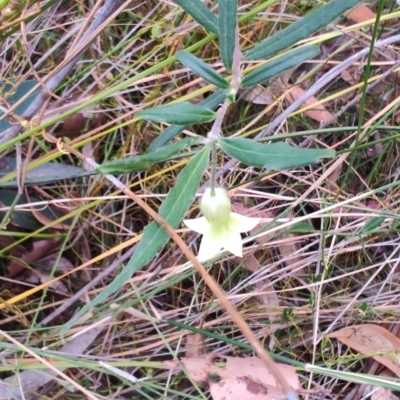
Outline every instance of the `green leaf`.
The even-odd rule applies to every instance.
[[[201,25],[211,32],[218,35],[218,21],[216,16],[199,0],[174,0],[177,4],[197,21]]]
[[[299,222],[287,228],[287,232],[290,233],[310,233],[315,232],[315,229],[313,225],[309,222]]]
[[[175,57],[184,65],[189,68],[198,75],[208,82],[220,88],[225,89],[229,89],[230,85],[223,77],[210,66],[192,54],[182,50],[175,54]]]
[[[152,152],[165,144],[183,131],[188,125],[171,125],[154,140],[149,147],[148,152]],[[218,105],[222,103],[226,97],[227,90],[223,89],[219,89],[208,97],[200,102],[198,105],[209,109],[215,109]]]
[[[206,122],[210,121],[216,118],[216,113],[200,106],[185,102],[181,102],[139,111],[135,116],[152,121],[164,122],[183,125]]]
[[[132,276],[136,271],[140,270],[153,259],[154,255],[168,242],[169,236],[163,228],[154,221],[145,227],[142,238],[137,247],[130,261],[116,278],[96,297],[88,304],[83,307],[68,323],[63,326],[61,333],[63,336],[77,320],[91,308],[105,301],[110,296],[122,287]],[[206,147],[194,157],[181,172],[178,177],[175,185],[169,192],[165,200],[159,210],[159,215],[164,218],[172,228],[176,228],[194,200],[196,191],[198,189],[202,175],[209,162],[209,146],[204,146]]]
[[[313,164],[323,158],[334,158],[335,152],[331,150],[319,149],[306,149],[290,146],[284,143],[262,144],[254,140],[241,138],[219,138],[218,142],[223,150],[232,157],[237,159],[247,165],[265,168],[269,168],[275,170],[281,170]]]
[[[365,225],[363,226],[359,232],[359,234],[366,234],[370,233],[380,226],[385,220],[387,218],[384,216],[378,216],[376,217],[372,217],[366,221]]]
[[[48,162],[33,169],[32,170],[28,164],[28,169],[25,174],[25,178],[24,183],[26,186],[31,185],[38,185],[46,183],[57,182],[66,179],[75,179],[96,174],[92,171],[87,171],[83,168],[65,164],[52,162]],[[0,159],[0,180],[7,175],[16,171],[16,159],[11,157],[4,157]],[[18,185],[17,181],[15,178],[11,180],[3,182],[0,181],[0,187],[17,187]]]
[[[125,174],[148,169],[152,164],[170,159],[186,147],[187,147],[205,140],[201,137],[189,138],[182,139],[175,143],[167,146],[158,148],[157,150],[151,153],[147,153],[142,155],[134,156],[103,163],[96,170],[97,172],[111,174]]]
[[[319,47],[315,45],[310,45],[308,46],[300,47],[275,59],[269,61],[249,73],[243,80],[240,87],[247,88],[256,85],[282,73],[283,72],[319,55],[320,51]]]
[[[314,11],[311,12],[302,18],[276,34],[257,45],[246,54],[244,58],[247,60],[254,60],[263,59],[271,56],[289,47],[303,39],[308,38],[321,28],[326,27],[336,18],[341,15],[347,10],[357,5],[362,0],[333,0],[326,3]]]
[[[218,20],[219,30],[220,52],[221,58],[228,72],[232,71],[233,58],[234,54],[235,42],[235,38],[237,22],[237,14],[238,0],[218,0]]]
[[[15,225],[26,230],[33,231],[43,227],[43,223],[40,222],[30,210],[28,206],[24,210],[18,209],[13,211],[11,215],[10,222]],[[39,213],[49,220],[54,221],[62,216],[62,214],[50,207],[36,206],[31,205],[31,209]],[[17,196],[17,192],[12,190],[0,189],[0,203],[9,208],[14,202]],[[37,203],[41,201],[41,199],[31,196],[27,197],[25,194],[21,194],[15,205],[26,205],[32,203]],[[6,212],[0,211],[0,223],[6,215]]]
[[[26,96],[27,93],[35,87],[39,83],[35,80],[26,80],[20,84],[16,90],[13,90],[14,85],[10,84],[6,84],[0,88],[0,96],[4,98],[10,106],[12,106]],[[22,115],[31,103],[32,101],[41,90],[40,88],[36,90],[19,105],[13,112],[18,115]],[[6,119],[0,121],[0,134],[12,126],[9,121],[9,117],[4,118]],[[0,110],[0,118],[4,115],[4,111],[7,107],[5,102],[2,102]]]

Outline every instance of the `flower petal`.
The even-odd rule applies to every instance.
[[[229,219],[228,225],[231,230],[238,233],[247,232],[251,230],[260,222],[260,218],[254,218],[245,216],[232,212],[231,213]]]
[[[242,241],[240,233],[232,231],[233,230],[228,230],[223,243],[223,248],[235,255],[239,257],[242,257]]]
[[[198,261],[202,262],[214,257],[222,248],[225,240],[226,234],[226,229],[219,229],[222,227],[216,226],[218,227],[212,226],[208,233],[204,235],[201,242],[198,257]]]
[[[196,232],[204,235],[208,233],[211,227],[210,223],[207,221],[205,217],[201,217],[196,219],[183,220],[183,223],[190,229]]]

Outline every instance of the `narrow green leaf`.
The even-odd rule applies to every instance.
[[[111,174],[125,174],[148,169],[154,163],[165,161],[176,155],[185,148],[205,140],[201,136],[196,138],[188,138],[182,139],[177,142],[167,146],[158,148],[155,152],[129,157],[122,159],[114,160],[101,164],[96,170],[97,172]]]
[[[208,82],[220,88],[225,89],[229,89],[230,85],[223,77],[210,66],[204,62],[200,59],[188,52],[182,50],[175,54],[175,57],[184,65],[189,68],[198,75]]]
[[[12,126],[12,124],[10,120],[10,116],[3,117],[4,113],[7,109],[6,105],[11,107],[17,102],[24,98],[28,92],[34,88],[39,82],[35,80],[24,80],[14,91],[14,85],[9,83],[5,84],[1,83],[0,92],[0,96],[4,97],[5,101],[6,102],[2,101],[2,108],[0,108],[0,132],[4,132]],[[41,90],[40,88],[36,90],[28,97],[17,107],[12,112],[18,115],[22,115],[29,106],[33,100]]]
[[[247,165],[265,168],[269,168],[275,170],[281,170],[313,164],[323,158],[334,158],[335,152],[331,150],[319,149],[306,149],[290,146],[284,143],[262,144],[254,140],[241,138],[220,138],[218,141],[222,149],[228,154]]]
[[[218,20],[219,30],[220,52],[221,58],[226,68],[229,73],[232,69],[233,60],[235,44],[235,38],[237,22],[237,14],[238,0],[218,0]]]
[[[34,185],[38,185],[46,183],[56,182],[67,179],[75,179],[96,174],[94,171],[87,171],[83,168],[61,163],[49,162],[32,169],[29,163],[25,175],[24,184],[25,186]],[[16,178],[6,181],[1,181],[3,179],[9,174],[17,171],[17,163],[16,158],[4,156],[0,160],[0,187],[18,187],[18,182]]]
[[[251,72],[245,77],[241,83],[241,87],[246,88],[256,85],[282,73],[283,72],[319,55],[320,51],[319,47],[315,45],[310,45],[308,46],[301,47],[292,51],[277,58],[267,62]]]
[[[132,276],[136,271],[140,270],[153,259],[154,255],[167,243],[169,237],[164,228],[153,221],[145,227],[142,238],[129,262],[117,277],[96,297],[88,304],[83,307],[69,322],[64,325],[61,331],[61,335],[64,335],[77,320],[91,308],[105,301],[110,296],[122,287]],[[198,189],[202,175],[209,161],[209,146],[204,146],[206,147],[194,157],[181,172],[178,177],[175,185],[169,192],[159,210],[159,215],[164,218],[166,222],[174,228],[176,228],[194,200],[196,191]]]
[[[186,102],[181,102],[143,110],[138,112],[135,116],[152,121],[165,122],[175,124],[183,125],[206,122],[213,120],[216,116],[216,113],[206,108]]]
[[[372,217],[366,221],[365,225],[363,226],[359,232],[359,234],[367,234],[371,232],[377,228],[385,221],[386,217],[384,216],[378,216],[376,217]]]
[[[211,32],[218,35],[218,21],[216,16],[199,0],[174,0],[180,7],[190,15],[201,25]]]
[[[12,224],[24,229],[31,231],[41,228],[44,224],[37,219],[33,211],[35,211],[45,217],[50,221],[54,221],[62,216],[60,212],[50,207],[43,208],[42,206],[35,206],[32,204],[30,206],[31,210],[27,207],[23,209],[14,210],[11,215],[9,222]],[[15,191],[0,189],[0,201],[3,207],[9,207],[13,204],[19,194]],[[21,205],[40,202],[40,199],[32,196],[26,196],[25,194],[21,194],[15,204],[16,205]],[[0,223],[6,215],[6,212],[0,211]]]
[[[151,144],[148,151],[149,153],[154,151],[158,148],[164,145],[172,139],[183,131],[188,125],[171,125],[156,138]],[[226,97],[227,90],[223,89],[220,89],[213,93],[205,99],[201,101],[198,105],[211,110],[215,109],[218,105],[222,103]]]
[[[356,6],[362,0],[333,0],[326,3],[314,11],[311,12],[299,20],[293,23],[286,28],[280,31],[275,35],[258,44],[245,55],[245,60],[255,60],[267,58],[293,45],[301,40],[309,37],[321,28],[326,27],[336,18],[341,15],[347,10]]]

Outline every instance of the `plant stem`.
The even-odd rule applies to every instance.
[[[211,196],[215,196],[216,177],[217,161],[217,153],[216,142],[217,141],[213,140],[210,142],[211,154]]]

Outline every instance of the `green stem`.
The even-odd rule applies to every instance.
[[[215,196],[216,177],[217,161],[217,153],[216,142],[217,141],[213,140],[210,142],[211,152],[211,196]]]

